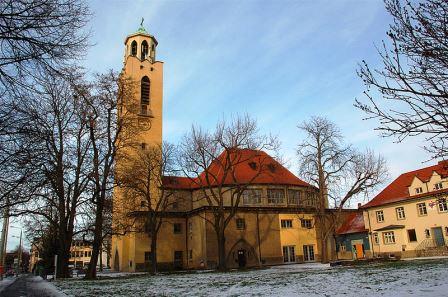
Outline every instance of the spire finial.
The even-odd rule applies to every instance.
[[[146,30],[143,25],[144,21],[144,20],[143,16],[140,23],[140,27],[138,28],[137,33],[139,33],[148,34]]]

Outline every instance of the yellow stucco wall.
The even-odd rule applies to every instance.
[[[372,241],[374,236],[370,236],[370,243],[373,248],[373,252],[377,254],[386,253],[401,253],[405,256],[416,256],[411,252],[421,247],[422,242],[428,239],[430,240],[434,239],[433,228],[441,227],[446,242],[448,238],[445,227],[448,227],[448,212],[439,212],[436,198],[432,196],[428,196],[423,198],[370,208],[364,212],[364,219],[367,229],[370,226],[371,233],[378,233],[379,239],[379,245]],[[384,232],[393,231],[395,238],[395,244],[384,244]],[[418,214],[417,203],[426,203],[427,215],[422,216]],[[407,230],[411,229],[415,229],[417,240],[416,242],[410,242]],[[402,225],[405,227],[391,230],[374,231],[391,225]],[[403,207],[405,214],[405,219],[400,219],[397,217],[396,208]],[[384,222],[377,222],[376,215],[376,211],[383,211],[384,217]],[[430,237],[427,238],[425,232],[426,229],[430,230]],[[422,186],[417,182],[412,184],[416,186]]]

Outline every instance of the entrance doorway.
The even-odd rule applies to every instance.
[[[435,241],[435,242],[437,246],[445,246],[445,242],[442,229],[441,227],[435,227],[437,228],[432,228]]]
[[[314,246],[312,245],[304,245],[303,248],[304,257],[304,261],[307,262],[315,261],[314,248]]]
[[[290,263],[295,262],[295,246],[283,246],[283,254],[284,262],[286,263]]]
[[[183,267],[183,251],[175,251],[174,254],[174,268],[177,269],[182,269]]]
[[[356,259],[360,259],[364,258],[364,248],[363,244],[357,243],[353,245],[354,253],[355,260]]]
[[[244,268],[246,265],[247,260],[246,257],[246,251],[244,249],[240,249],[239,251],[238,249],[238,262],[239,268]]]

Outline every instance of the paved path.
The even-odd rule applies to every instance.
[[[41,278],[41,277],[29,275],[23,275],[18,278],[15,282],[0,292],[0,297],[54,297],[67,296],[60,292],[51,284]]]

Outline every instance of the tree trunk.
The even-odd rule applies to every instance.
[[[57,278],[66,278],[70,277],[69,269],[68,264],[70,256],[70,249],[71,245],[72,237],[71,233],[66,231],[66,224],[62,223],[58,227],[59,246],[58,251],[58,259],[56,264],[57,266]]]
[[[57,263],[56,262],[57,268],[57,278],[66,278],[70,277],[69,269],[68,264],[70,256],[70,245],[65,238],[63,240],[64,242],[60,247],[59,249]]]
[[[220,230],[217,232],[218,242],[218,270],[221,271],[226,271],[227,269],[226,261],[225,244],[225,240],[224,230]]]
[[[151,274],[156,274],[157,272],[157,234],[155,234],[153,233],[151,237],[151,271],[150,269]]]
[[[103,201],[98,201],[97,206],[95,222],[95,228],[93,244],[92,255],[89,264],[88,269],[85,276],[85,279],[96,279],[96,264],[97,266],[99,252],[102,244],[103,234],[102,235],[103,217]]]

